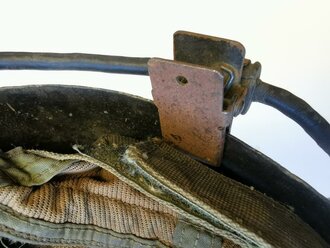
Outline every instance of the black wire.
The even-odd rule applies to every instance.
[[[259,102],[273,107],[275,108],[293,120],[301,126],[314,140],[330,157],[330,124],[317,112],[307,103],[303,100],[288,91],[272,85],[262,82],[260,79],[256,86],[254,94],[253,101]]]
[[[0,52],[0,70],[5,69],[22,70],[26,69],[45,70],[77,70],[92,71],[112,73],[119,73],[141,75],[148,75],[148,67],[147,65],[149,58],[138,58],[130,57],[112,56],[88,54],[72,53],[67,54],[55,53],[38,53],[16,52]]]
[[[16,52],[0,52],[0,70],[5,69],[22,70],[26,69],[45,70],[77,70],[92,71],[112,73],[119,73],[139,75],[148,75],[148,62],[149,58],[141,58],[113,56],[73,53],[66,54],[56,53],[38,53]],[[304,101],[291,93],[285,90],[265,83],[260,80],[256,86],[253,101],[260,102],[274,107],[298,123],[318,144],[326,153],[330,155],[330,126],[328,122]]]

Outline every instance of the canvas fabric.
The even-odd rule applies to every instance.
[[[92,145],[80,145],[75,147],[76,152],[71,154],[60,154],[37,150],[29,150],[18,147],[0,155],[0,236],[13,241],[38,247],[209,247],[239,248],[244,247],[329,247],[317,234],[288,208],[260,193],[220,174],[193,160],[179,151],[158,139],[139,141],[126,137],[110,134],[100,138]]]

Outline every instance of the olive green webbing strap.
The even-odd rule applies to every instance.
[[[289,209],[267,197],[254,189],[241,184],[213,171],[197,162],[185,156],[180,152],[163,142],[155,143],[149,142],[138,144],[135,147],[129,148],[133,157],[139,154],[142,161],[140,164],[148,173],[178,192],[206,209],[216,217],[230,225],[238,232],[248,235],[254,233],[256,242],[260,238],[273,247],[327,247],[323,240],[307,225]]]
[[[70,247],[77,245],[84,247],[112,247],[121,248],[134,247],[144,248],[159,247],[167,247],[157,240],[151,240],[139,238],[133,235],[117,233],[108,229],[88,225],[53,223],[26,217],[16,213],[7,207],[0,206],[1,213],[0,216],[0,223],[8,223],[6,227],[0,224],[0,230],[1,236],[17,242],[33,244],[37,247],[44,247],[45,244],[50,247],[63,247],[60,245],[70,245]],[[223,240],[220,236],[214,235],[207,231],[199,229],[185,221],[179,220],[177,225],[173,234],[173,246],[185,248],[202,248],[206,247],[213,248],[225,248],[238,247],[226,239],[223,246]]]
[[[29,186],[41,185],[45,183],[55,176],[57,175],[81,173],[91,170],[97,167],[96,165],[89,163],[80,163],[79,157],[73,158],[63,156],[59,154],[56,158],[51,158],[37,154],[27,150],[25,150],[21,147],[17,147],[5,153],[0,157],[0,169],[4,174],[0,175],[0,185],[11,183],[10,179],[20,185]]]
[[[258,192],[221,175],[193,160],[159,140],[152,140],[138,143],[131,139],[119,136],[109,135],[98,140],[90,151],[85,152],[90,155],[63,155],[38,151],[28,151],[29,154],[33,154],[49,159],[54,159],[61,162],[43,174],[38,171],[38,175],[44,175],[43,180],[48,180],[55,175],[69,167],[73,161],[82,160],[96,164],[106,169],[147,195],[173,208],[192,223],[198,223],[210,233],[217,233],[240,244],[245,247],[329,247],[318,235],[289,209]],[[39,177],[30,176],[26,178],[34,179],[38,178],[37,183],[41,182]],[[182,244],[190,243],[182,238]],[[174,242],[181,242],[176,239],[174,234]],[[53,170],[58,167],[58,171]],[[204,247],[198,245],[194,247]],[[34,171],[33,167],[32,176]]]
[[[57,223],[53,217],[53,221],[44,221],[37,218],[26,217],[25,214],[36,212],[40,211],[41,217],[43,212],[47,213],[47,205],[34,204],[30,210],[24,210],[24,207],[19,208],[15,211],[5,206],[1,205],[0,223],[5,224],[0,227],[1,236],[9,238],[12,240],[32,243],[38,245],[46,243],[51,244],[56,247],[60,244],[81,244],[87,247],[160,247],[165,245],[155,240],[151,241],[147,239],[137,238],[133,235],[123,234],[106,229],[89,225],[80,225]],[[0,163],[0,167],[6,174],[0,173],[2,180],[0,184],[2,187],[7,186],[11,186],[19,184],[28,186],[45,184],[53,177],[57,175],[72,175],[74,172],[79,173],[94,169],[96,165],[86,162],[79,162],[77,158],[84,159],[79,155],[65,155],[50,153],[42,151],[29,151],[18,147],[2,155]],[[178,247],[220,247],[222,242],[222,238],[182,220],[178,220],[177,224],[174,230],[172,244]],[[27,193],[22,192],[22,187],[16,187],[16,192],[11,192],[8,196],[12,195],[16,196],[20,194],[29,195],[28,201],[34,201],[29,189]],[[32,194],[36,195],[38,190],[44,192],[44,203],[48,202],[51,196],[47,190],[40,188]],[[26,204],[23,202],[15,201],[15,204]],[[88,174],[95,176],[100,173],[95,174],[92,171]],[[58,197],[63,196],[58,189]],[[102,216],[102,207],[98,211]],[[48,214],[57,214],[51,210]],[[229,240],[225,243],[233,244]],[[14,197],[8,200],[13,201]],[[125,217],[125,212],[121,214]],[[20,213],[15,212],[19,209]],[[1,192],[1,200],[3,196]],[[94,201],[91,197],[90,201]]]
[[[159,140],[155,140],[132,144],[127,149],[114,148],[105,144],[113,144],[114,138],[110,136],[105,142],[101,140],[91,155],[99,160],[104,162],[108,161],[112,150],[117,149],[121,160],[117,168],[129,168],[131,180],[142,181],[145,177],[144,185],[149,185],[143,188],[163,201],[174,202],[192,216],[198,216],[199,220],[204,220],[223,230],[221,234],[225,237],[253,247],[330,247],[320,236],[289,209],[264,195],[248,187],[217,173],[163,142]],[[162,193],[166,191],[166,196]]]
[[[68,223],[53,223],[26,217],[13,211],[7,207],[2,206],[0,205],[1,214],[0,215],[0,232],[1,236],[16,241],[23,243],[28,243],[42,246],[43,245],[50,245],[54,246],[63,245],[80,245],[86,247],[116,247],[120,248],[133,247],[141,247],[145,248],[160,247],[167,247],[158,241],[139,238],[133,235],[117,233],[112,231],[111,230],[90,225],[83,225]]]

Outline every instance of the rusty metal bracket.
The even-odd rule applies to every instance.
[[[172,143],[183,150],[208,163],[214,165],[219,165],[222,154],[222,148],[224,143],[226,128],[230,125],[232,118],[232,114],[221,111],[223,103],[223,89],[224,85],[223,76],[220,72],[210,69],[180,62],[158,59],[151,59],[149,62],[149,73],[152,84],[154,101],[159,110],[161,128],[164,139]]]
[[[245,49],[239,42],[187,32],[179,31],[174,34],[174,61],[154,58],[149,60],[148,67],[149,74],[152,84],[152,92],[155,104],[158,107],[163,138],[194,157],[210,165],[219,166],[221,162],[226,132],[230,129],[235,110],[234,103],[237,99],[237,86],[234,94],[231,89],[240,83],[244,63]],[[230,100],[225,100],[225,94],[230,96]]]
[[[174,35],[174,60],[203,66],[214,69],[221,72],[225,76],[226,91],[234,84],[240,83],[244,63],[245,49],[243,45],[236,41],[205,35],[183,31],[177,31]]]

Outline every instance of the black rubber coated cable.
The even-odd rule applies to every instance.
[[[23,70],[27,69],[44,70],[75,70],[92,71],[112,73],[118,73],[140,75],[148,75],[148,64],[149,58],[140,58],[89,54],[73,53],[40,53],[18,52],[0,52],[0,70],[3,69]],[[264,83],[260,79],[256,86],[253,100],[265,104],[269,105],[277,109],[290,118],[297,122],[316,142],[330,157],[330,126],[328,122],[309,105],[304,101],[286,90]]]
[[[288,91],[283,89],[263,82],[260,79],[256,86],[254,94],[253,101],[259,102],[273,107],[275,108],[293,120],[301,126],[314,140],[330,157],[330,124],[316,111],[307,103],[303,100]]]
[[[148,65],[147,65],[149,58],[139,58],[129,57],[113,56],[89,54],[73,53],[64,54],[58,53],[39,53],[17,52],[0,52],[0,70],[5,69],[22,70],[26,69],[45,70],[77,70],[92,71],[112,73],[118,73],[140,75],[148,75]]]

